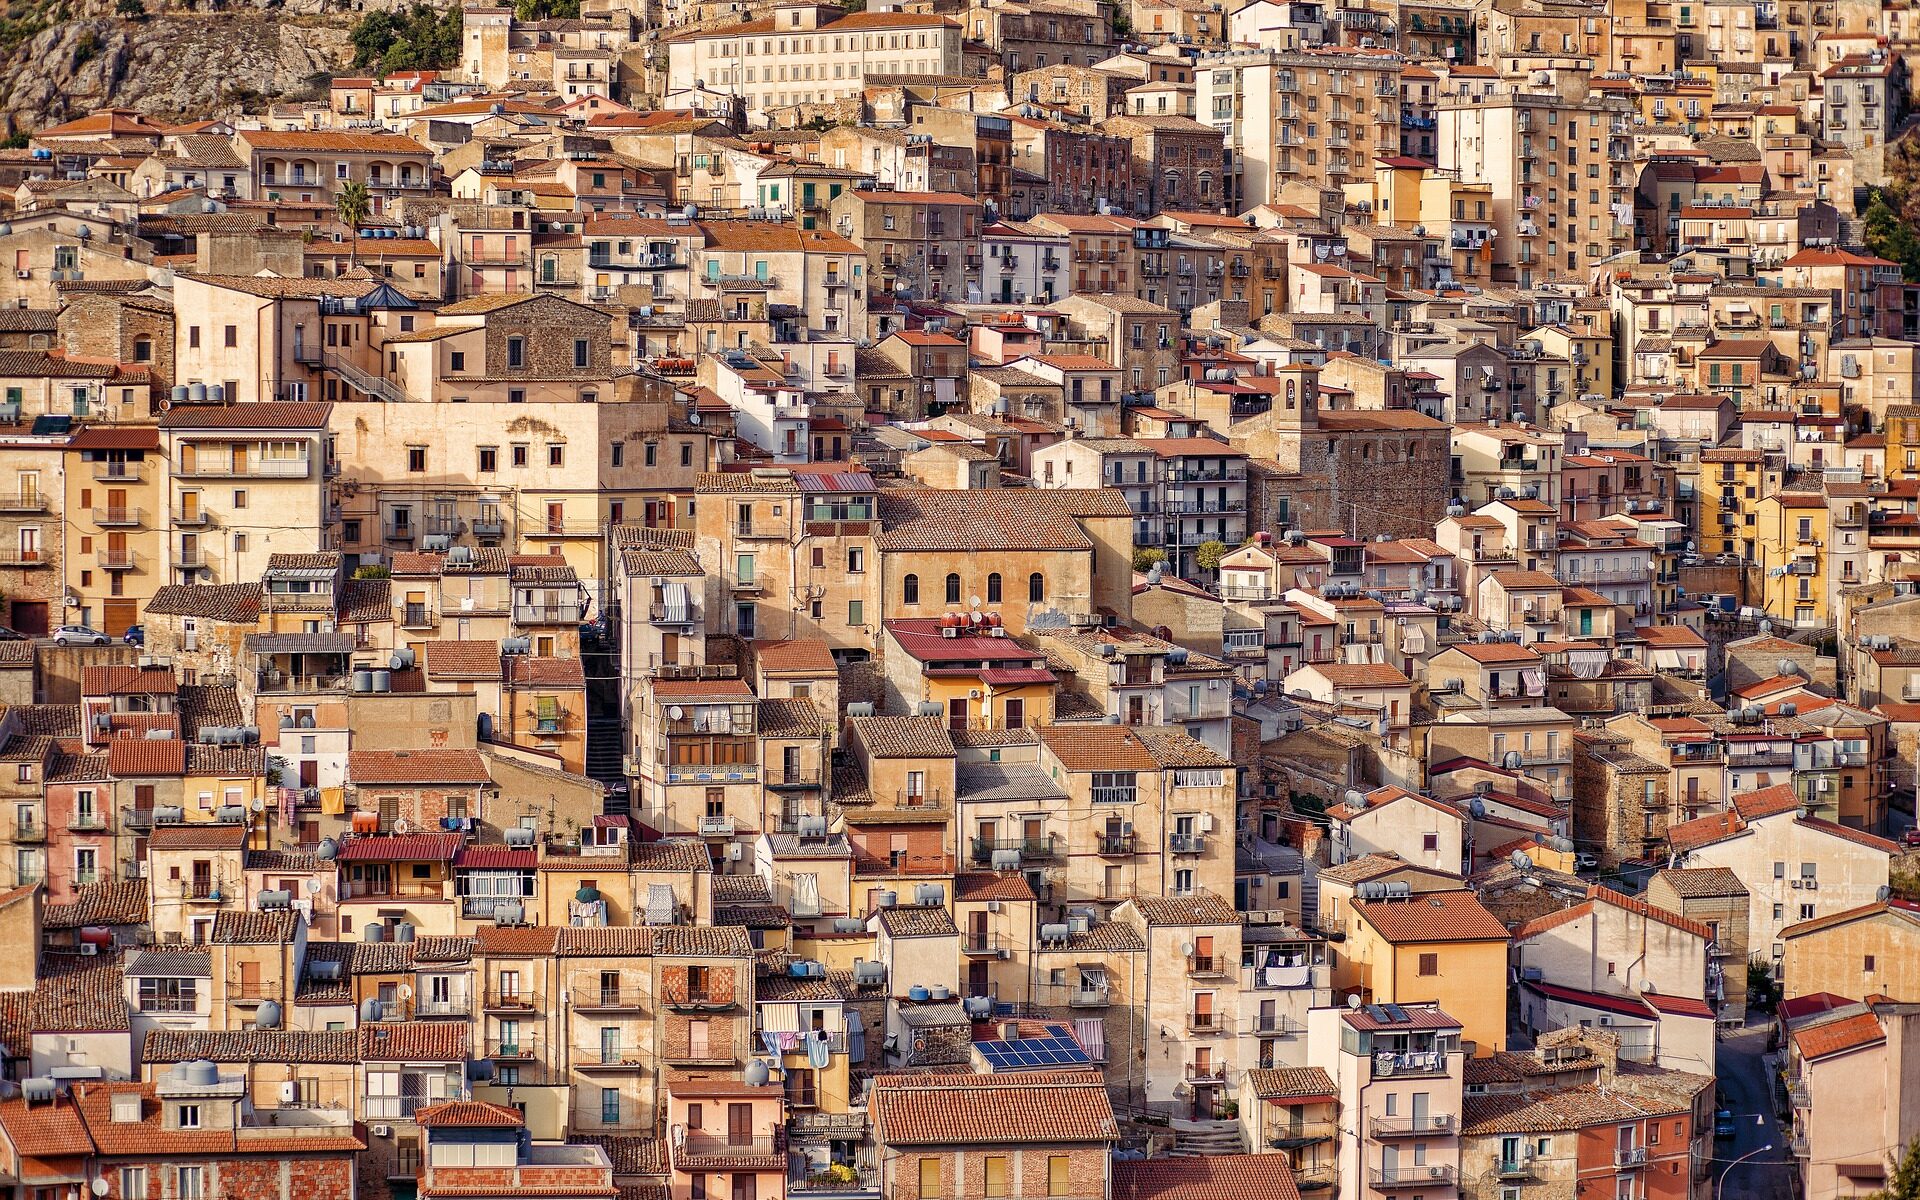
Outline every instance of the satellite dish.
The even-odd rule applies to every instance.
[[[1522,850],[1514,850],[1510,856],[1510,863],[1517,870],[1526,872],[1532,865],[1532,859]]]
[[[89,1185],[91,1191],[94,1195],[103,1197],[107,1195],[111,1189],[107,1180],[103,1177],[96,1177]]]
[[[255,797],[251,802],[249,807],[252,812],[256,814],[263,812],[265,807],[264,800],[259,797]]]
[[[980,608],[982,605],[982,598],[977,594],[969,596],[969,605],[973,608]]]
[[[324,885],[321,880],[315,877],[309,877],[304,881],[303,888],[309,895],[316,895],[321,891]]]
[[[401,1000],[411,1000],[413,993],[412,986],[406,983],[401,983],[396,991]]]
[[[1361,998],[1356,994],[1347,997],[1347,1007],[1351,1010],[1358,1010],[1362,1005]]]
[[[702,417],[697,412],[688,414],[688,421],[690,425],[699,426],[702,422]]]
[[[684,719],[684,710],[678,705],[668,707],[667,715],[670,720],[677,721]]]

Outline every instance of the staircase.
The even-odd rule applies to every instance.
[[[1176,1156],[1219,1156],[1247,1153],[1239,1123],[1233,1120],[1187,1121],[1175,1119],[1171,1123],[1175,1143],[1169,1154]]]
[[[1318,866],[1309,856],[1304,863],[1301,887],[1301,904],[1302,924],[1308,928],[1316,928],[1320,927],[1319,912],[1319,890],[1317,878]]]

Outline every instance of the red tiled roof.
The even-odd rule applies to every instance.
[[[1507,927],[1491,912],[1483,906],[1473,891],[1462,890],[1416,894],[1407,900],[1354,901],[1349,905],[1355,914],[1361,916],[1391,943],[1509,940]]]
[[[459,833],[367,836],[351,838],[341,844],[335,861],[376,861],[451,862],[463,844],[464,837]]]
[[[1167,1157],[1113,1162],[1112,1200],[1295,1200],[1300,1194],[1285,1155],[1264,1153],[1213,1156]]]
[[[1068,1143],[1111,1143],[1117,1136],[1117,1128],[1101,1074],[1096,1071],[1037,1071],[990,1075],[882,1075],[873,1079],[869,1102],[877,1140],[885,1147],[990,1144],[1042,1145]]]
[[[1803,1059],[1816,1059],[1855,1049],[1884,1040],[1885,1033],[1878,1017],[1869,1011],[1802,1029],[1794,1034],[1795,1042]]]
[[[390,751],[350,751],[348,764],[349,780],[357,785],[432,784],[484,784],[490,781],[484,758],[475,750],[394,750]]]

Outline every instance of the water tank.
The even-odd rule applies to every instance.
[[[209,396],[206,385],[200,382],[194,382],[188,385],[188,403],[192,405],[205,405]]]
[[[493,737],[493,719],[492,714],[483,712],[477,715],[476,727],[478,740],[491,741]]]
[[[917,1001],[927,1001],[930,997],[929,989],[926,986],[917,984],[910,987],[908,995],[910,1000]]]
[[[256,725],[249,725],[241,727],[242,740],[244,744],[256,744],[260,741],[261,733],[260,727]]]
[[[386,693],[391,691],[391,670],[375,669],[371,672],[371,683],[370,690],[375,693]]]
[[[218,1083],[218,1067],[214,1062],[204,1059],[199,1059],[177,1064],[173,1070],[173,1078],[178,1084],[193,1087],[212,1087]]]
[[[367,923],[363,929],[363,942],[370,944],[382,942],[385,938],[385,926],[380,923]]]
[[[1040,941],[1045,942],[1066,942],[1069,937],[1069,926],[1061,923],[1048,923],[1040,926]]]
[[[372,673],[370,669],[357,669],[352,672],[350,686],[352,691],[356,693],[364,693],[372,691]],[[290,729],[293,724],[292,717],[287,717],[283,726]]]
[[[392,670],[403,670],[413,667],[414,657],[412,649],[402,649],[394,651],[390,659],[390,666]]]
[[[258,1029],[278,1029],[282,1019],[282,1012],[278,1002],[265,1001],[256,1009],[254,1026]]]
[[[936,985],[930,988],[930,999],[937,1001],[944,1001],[951,999],[951,990],[947,986],[941,985]]]
[[[363,1022],[377,1022],[381,1019],[382,1011],[382,1003],[378,998],[369,997],[361,1003],[360,1016]]]
[[[768,1082],[770,1073],[767,1065],[762,1059],[752,1059],[745,1070],[745,1082],[750,1086],[762,1086]]]
[[[876,986],[884,983],[886,976],[886,969],[883,963],[872,960],[863,960],[855,964],[853,971],[856,984],[866,986]]]
[[[897,892],[893,890],[882,890],[876,894],[876,903],[878,908],[894,908],[898,902]]]
[[[1020,869],[1020,852],[1016,849],[996,850],[991,853],[991,866],[994,871],[1010,871]]]
[[[221,823],[237,823],[245,821],[247,813],[244,806],[236,805],[222,805],[216,809],[214,817],[215,821]]]
[[[967,1015],[974,1020],[982,1020],[991,1016],[993,1002],[991,997],[985,996],[967,997],[964,1003],[964,1007]]]
[[[412,923],[402,921],[395,928],[395,941],[404,944],[412,943],[415,939],[416,933],[416,928]]]
[[[316,857],[324,861],[332,860],[337,857],[339,850],[338,842],[331,838],[326,838],[321,841],[316,849]]]

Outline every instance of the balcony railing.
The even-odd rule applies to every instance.
[[[140,527],[144,522],[143,510],[136,507],[97,507],[92,510],[92,518],[95,525],[103,528],[126,527]]]
[[[1192,1034],[1215,1034],[1227,1031],[1227,1024],[1222,1015],[1216,1012],[1189,1011],[1186,1015],[1186,1028]]]
[[[1188,975],[1194,977],[1216,978],[1224,977],[1229,973],[1227,959],[1223,956],[1208,954],[1192,954],[1187,956],[1186,969]]]
[[[486,1057],[498,1061],[530,1061],[538,1058],[540,1051],[540,1038],[537,1030],[525,1030],[509,1038],[493,1037],[486,1039]]]
[[[1394,1116],[1376,1115],[1369,1118],[1368,1124],[1370,1135],[1376,1138],[1429,1134],[1445,1134],[1454,1131],[1456,1121],[1452,1114],[1429,1114],[1420,1116]]]
[[[759,1158],[785,1154],[786,1140],[782,1131],[770,1135],[741,1138],[730,1135],[687,1133],[683,1142],[675,1148],[675,1161],[692,1158],[724,1159],[729,1158]]]
[[[1137,789],[1133,787],[1096,787],[1091,788],[1091,802],[1095,804],[1133,804],[1137,799]]]
[[[544,1007],[540,993],[515,989],[505,991],[490,989],[484,995],[483,1006],[488,1012],[526,1012],[543,1011]]]
[[[602,984],[572,988],[573,1006],[578,1011],[604,1011],[637,1010],[643,1008],[643,990],[636,985],[611,986]]]
[[[575,624],[580,620],[581,610],[579,604],[559,605],[514,604],[512,612],[514,622],[518,624]]]
[[[1627,1169],[1645,1167],[1648,1163],[1648,1148],[1644,1146],[1617,1147],[1613,1157],[1617,1169]]]
[[[1126,856],[1135,853],[1136,837],[1133,833],[1104,832],[1098,835],[1097,853],[1103,856]]]
[[[23,513],[39,513],[47,511],[48,501],[45,495],[36,491],[0,493],[0,512]]]
[[[1018,853],[1023,860],[1038,859],[1051,859],[1058,855],[1059,849],[1053,836],[1049,835],[1043,837],[1002,839],[973,838],[972,853],[974,861],[981,864],[990,863],[997,852],[1008,851]]]
[[[963,935],[961,948],[963,954],[974,956],[996,956],[1009,945],[1003,936],[997,933],[974,933],[970,932]]]
[[[1204,1083],[1225,1081],[1226,1075],[1226,1067],[1224,1062],[1187,1062],[1184,1068],[1184,1076],[1189,1082]]]
[[[1430,1187],[1451,1182],[1457,1176],[1456,1168],[1450,1164],[1401,1166],[1393,1168],[1375,1168],[1369,1172],[1369,1182],[1375,1189],[1384,1190],[1418,1187]]]

